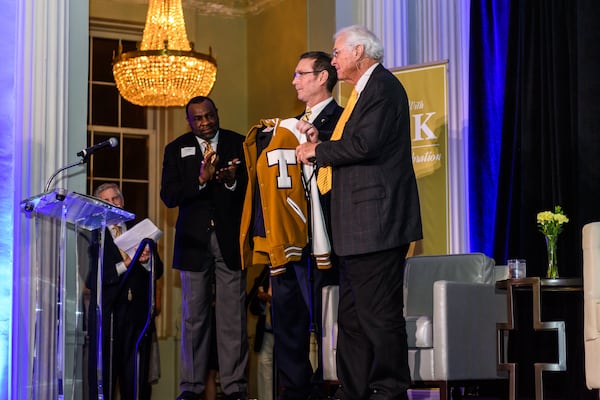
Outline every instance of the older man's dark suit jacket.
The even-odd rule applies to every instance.
[[[208,182],[204,188],[200,190],[198,179],[203,153],[194,133],[190,132],[181,136],[166,146],[164,154],[161,189],[161,198],[167,207],[179,207],[174,246],[173,267],[180,270],[197,271],[212,264],[213,258],[210,252],[211,218],[214,222],[220,248],[226,264],[232,271],[241,269],[239,242],[240,220],[247,180],[246,169],[244,165],[237,166],[237,187],[232,191],[214,179]],[[235,158],[243,160],[243,136],[232,131],[220,129],[217,150],[219,158],[217,169],[225,167],[229,161]]]
[[[144,300],[136,303],[142,304],[142,308],[138,309],[145,314],[146,306],[144,303],[147,297],[148,280],[149,276],[148,271],[138,264],[132,269],[126,273],[118,275],[115,265],[124,260],[107,227],[105,232],[103,270],[103,310],[106,314],[121,303],[130,302],[139,298]],[[99,231],[94,231],[93,238],[90,261],[92,262],[89,275],[86,280],[86,286],[95,290],[97,275],[97,251],[99,244]],[[155,252],[154,266],[155,278],[157,280],[162,276],[164,267],[160,256]],[[134,226],[133,222],[125,223],[129,229]]]
[[[395,76],[379,64],[374,70],[359,98],[345,126],[342,138],[338,141],[323,142],[316,148],[316,161],[319,166],[333,165],[331,200],[333,248],[338,256],[365,254],[397,247],[422,238],[422,229],[416,180],[412,165],[409,110],[406,92]]]

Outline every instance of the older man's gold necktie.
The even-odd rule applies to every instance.
[[[339,140],[342,136],[345,125],[356,103],[358,95],[356,89],[353,89],[346,105],[335,127],[330,140]],[[331,190],[332,178],[332,169],[330,165],[326,167],[321,167],[318,172],[317,179],[317,184],[321,194],[325,194]]]
[[[115,239],[118,237],[122,235],[122,229],[120,225],[117,224],[112,226],[112,231],[113,229]],[[118,249],[124,262],[128,257],[129,257],[126,252],[125,252],[119,248]],[[132,293],[131,288],[128,288],[128,296],[127,294],[128,301],[132,301]]]
[[[122,235],[122,230],[121,226],[117,224],[118,225],[114,225],[111,227],[113,231],[115,239]],[[127,253],[122,250],[119,247],[118,249],[124,261],[128,256]]]
[[[114,237],[116,238],[119,237],[122,233],[122,228],[118,225],[114,225],[113,224],[112,229],[114,233]]]

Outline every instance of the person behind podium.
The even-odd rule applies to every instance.
[[[298,146],[295,152],[300,162],[316,162],[319,169],[317,179],[320,193],[331,193],[331,214],[333,249],[339,258],[340,284],[339,288],[337,370],[345,399],[408,399],[407,392],[410,382],[406,326],[403,314],[403,283],[404,261],[411,242],[422,238],[419,200],[415,175],[412,164],[409,107],[406,91],[398,79],[381,64],[384,52],[382,43],[372,32],[361,26],[356,25],[339,30],[335,37],[332,65],[336,68],[339,79],[353,86],[353,91],[329,141],[320,141],[314,125],[300,121],[297,129],[307,134],[308,142]]]
[[[104,398],[110,400],[114,398],[118,386],[121,399],[151,399],[151,386],[148,378],[151,338],[155,328],[153,314],[149,321],[149,325],[139,343],[139,371],[136,389],[135,385],[136,357],[136,343],[148,320],[150,298],[149,294],[150,264],[151,251],[147,245],[137,262],[132,264],[130,257],[115,245],[114,240],[132,226],[129,222],[106,227],[104,238],[102,301],[102,326],[103,390]],[[90,271],[86,280],[86,285],[90,290],[90,303],[88,317],[89,350],[88,365],[89,391],[90,399],[98,399],[96,335],[96,289],[100,230],[96,230],[90,248]],[[124,207],[124,198],[118,185],[111,183],[106,183],[97,187],[93,195],[119,208]],[[155,251],[153,262],[155,279],[159,279],[163,273],[163,262]]]

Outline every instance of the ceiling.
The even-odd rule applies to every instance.
[[[237,16],[241,16],[259,14],[265,9],[274,4],[283,1],[281,0],[182,0],[182,4],[184,8],[192,8],[198,10],[199,14],[206,15]],[[148,4],[150,0],[114,0],[120,2],[131,3]]]

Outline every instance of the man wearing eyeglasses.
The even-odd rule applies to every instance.
[[[264,263],[270,266],[272,299],[271,306],[273,323],[274,353],[279,389],[278,399],[291,400],[305,400],[309,398],[326,398],[321,392],[322,378],[320,350],[315,351],[319,356],[311,363],[309,345],[312,333],[320,346],[321,306],[321,289],[324,285],[337,283],[337,270],[331,269],[317,269],[316,262],[310,262],[306,233],[310,217],[301,222],[285,224],[286,220],[296,221],[293,214],[303,214],[298,210],[294,211],[288,206],[274,206],[273,197],[287,199],[286,203],[303,204],[304,196],[301,166],[294,161],[287,171],[290,184],[280,186],[274,173],[274,164],[261,161],[284,149],[294,151],[296,144],[294,136],[286,136],[283,132],[273,133],[273,127],[254,127],[246,137],[245,148],[248,171],[256,176],[249,176],[250,182],[243,215],[252,215],[252,219],[242,217],[242,258],[245,265]],[[312,51],[301,55],[294,72],[292,82],[297,92],[298,99],[306,105],[306,110],[295,118],[310,122],[319,127],[321,140],[328,140],[343,110],[332,97],[332,91],[337,81],[337,74],[331,63],[331,57],[327,53]],[[294,252],[287,253],[284,260],[276,254],[283,246],[279,240],[279,233],[287,240],[292,236],[294,240]],[[328,227],[328,199],[323,198],[313,208],[321,206],[325,223]],[[277,220],[276,226],[283,226],[282,232],[276,232],[275,226],[268,230],[274,216]],[[278,248],[268,250],[264,248],[266,243],[280,243]],[[285,136],[295,142],[291,148],[285,148],[290,143],[282,141]],[[335,265],[335,260],[330,257],[331,261],[327,266]],[[297,121],[285,120],[295,125]],[[315,179],[314,175],[303,180]],[[254,185],[255,179],[261,185]],[[325,268],[322,263],[318,267]]]
[[[285,273],[272,277],[273,299],[272,303],[273,315],[279,319],[280,324],[275,323],[274,337],[277,361],[280,371],[281,382],[288,392],[283,394],[284,399],[306,398],[302,388],[312,388],[312,398],[327,398],[326,394],[322,392],[323,375],[322,371],[321,332],[322,297],[321,290],[324,286],[338,283],[337,263],[334,254],[330,254],[332,269],[319,269],[303,260],[293,268],[287,268]],[[305,112],[295,118],[312,123],[320,132],[319,139],[325,141],[329,139],[343,110],[331,95],[337,81],[337,72],[331,64],[331,55],[320,51],[310,51],[301,55],[294,72],[292,83],[297,93],[297,98],[306,105]],[[308,353],[300,353],[296,350],[301,339],[304,343],[312,334],[316,337],[318,358],[314,373],[310,368]],[[319,196],[328,233],[330,231],[329,194]],[[312,319],[312,333],[307,325],[298,324],[298,314]],[[286,371],[292,371],[291,376],[286,376]],[[306,381],[307,375],[310,381]]]

